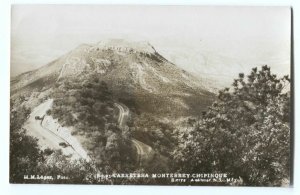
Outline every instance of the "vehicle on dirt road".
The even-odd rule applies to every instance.
[[[42,120],[42,117],[38,116],[35,116],[35,120]]]
[[[67,146],[71,146],[70,145],[64,142],[60,142],[59,145],[60,146],[62,146],[64,148],[69,147]]]

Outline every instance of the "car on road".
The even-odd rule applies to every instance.
[[[38,116],[35,116],[35,120],[42,120],[42,117]]]
[[[60,146],[62,146],[64,148],[68,147],[70,145],[64,142],[60,142],[59,145]]]

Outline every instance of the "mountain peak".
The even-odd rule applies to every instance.
[[[106,39],[108,40],[103,40],[97,43],[97,44],[93,46],[96,47],[107,49],[110,49],[120,51],[135,52],[148,53],[152,53],[152,54],[156,53],[156,51],[154,47],[152,45],[145,41],[130,41],[122,39]]]
[[[164,113],[172,113],[189,111],[191,107],[196,112],[202,109],[213,96],[206,87],[206,83],[181,69],[167,60],[162,56],[146,41],[128,41],[120,39],[111,39],[109,40],[104,40],[94,44],[82,44],[61,57],[46,65],[29,73],[21,75],[15,79],[11,88],[14,93],[26,90],[42,90],[56,86],[60,87],[69,82],[94,82],[95,79],[106,83],[113,92],[115,96],[126,100],[136,102],[141,105],[140,109],[151,112]],[[167,111],[163,109],[155,109],[159,107],[167,108]],[[134,97],[133,101],[130,97]]]

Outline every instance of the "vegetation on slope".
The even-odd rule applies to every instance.
[[[21,128],[30,113],[30,109],[20,106],[17,110],[11,109],[10,124],[10,166],[9,170],[10,174],[10,183],[91,183],[95,182],[96,178],[90,164],[83,161],[71,161],[68,157],[64,156],[60,150],[56,151],[49,149],[41,150],[38,144],[38,140],[30,136],[26,133],[27,129]],[[32,176],[36,177],[41,176],[53,176],[53,180],[35,179],[25,179],[25,177],[30,178]],[[61,180],[57,178],[58,174],[69,177],[66,181],[66,179]],[[16,108],[15,107],[14,103],[12,103],[10,108]]]
[[[235,79],[231,89],[227,88],[219,92],[218,100],[209,107],[208,111],[204,114],[203,119],[199,120],[192,130],[185,132],[180,132],[178,136],[181,138],[179,146],[174,152],[174,159],[177,163],[177,170],[190,173],[200,172],[229,173],[231,177],[242,179],[243,185],[280,185],[286,181],[289,181],[290,165],[290,91],[286,89],[290,81],[288,77],[278,78],[273,74],[268,66],[263,66],[261,70],[253,69],[250,75],[245,78],[244,74],[240,74],[238,79]]]
[[[64,126],[71,126],[73,130],[72,134],[81,137],[83,141],[83,145],[88,151],[95,162],[98,168],[102,172],[109,173],[117,171],[132,171],[134,163],[134,151],[131,142],[131,135],[130,131],[120,129],[117,122],[118,112],[114,105],[114,99],[106,83],[98,79],[99,75],[92,73],[81,76],[64,80],[57,84],[53,94],[54,100],[53,108],[48,113],[59,120],[60,124]]]
[[[85,162],[72,162],[58,151],[47,150],[40,150],[37,144],[37,140],[27,135],[22,126],[30,113],[29,109],[21,106],[22,101],[18,101],[19,106],[12,105],[11,117],[10,164],[10,181],[14,183],[47,182],[51,183],[50,181],[23,180],[24,175],[31,174],[53,175],[58,174],[72,176],[68,181],[56,181],[52,183],[96,183],[95,174],[99,171],[106,174],[117,172],[160,172],[165,171],[185,173],[228,173],[230,177],[239,178],[241,183],[226,183],[234,185],[271,185],[279,186],[289,181],[290,165],[290,92],[288,88],[290,81],[288,77],[278,78],[273,74],[268,66],[263,66],[260,70],[253,68],[252,72],[247,76],[241,73],[238,79],[234,80],[232,87],[220,91],[217,100],[203,113],[200,119],[191,118],[184,129],[160,121],[147,112],[138,113],[135,100],[130,97],[119,98],[120,96],[115,97],[110,88],[94,73],[83,74],[75,78],[62,79],[53,89],[54,106],[48,113],[59,120],[62,125],[74,127],[72,134],[83,139],[83,145],[89,152],[94,161],[97,171],[89,164]],[[153,162],[148,164],[144,171],[135,165],[134,152],[131,142],[132,136],[149,145],[157,152]],[[127,105],[131,111],[136,110],[128,124],[129,128],[121,130],[117,124],[118,111],[114,104],[118,100]],[[121,180],[114,183],[127,184],[172,184],[165,180],[134,179],[132,180]],[[174,129],[180,129],[177,133]]]

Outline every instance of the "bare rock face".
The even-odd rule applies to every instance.
[[[108,39],[110,40],[106,40],[98,42],[95,46],[92,47],[92,49],[99,49],[108,50],[108,49],[126,53],[137,53],[152,54],[156,53],[156,51],[152,45],[151,45],[147,42],[129,42],[125,40],[121,39]]]

